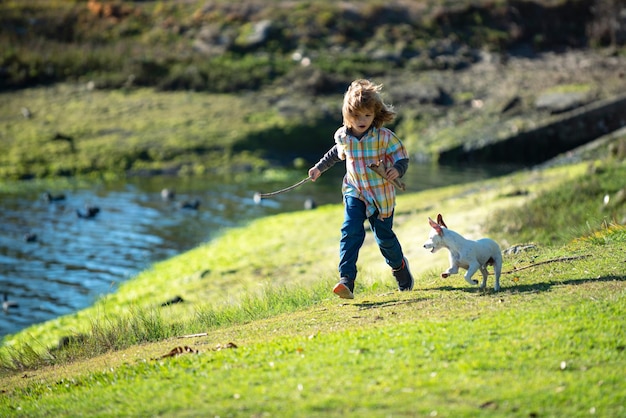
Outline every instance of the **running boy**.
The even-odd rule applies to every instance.
[[[346,174],[343,181],[342,190],[344,202],[344,220],[341,230],[339,272],[341,278],[332,291],[341,298],[352,299],[357,271],[356,265],[359,251],[365,239],[364,220],[368,220],[376,241],[383,256],[392,270],[400,291],[412,290],[414,282],[400,244],[392,229],[395,203],[395,189],[390,181],[402,177],[408,168],[408,155],[402,143],[392,131],[381,126],[386,122],[392,121],[396,115],[392,107],[384,103],[380,95],[382,85],[377,85],[368,80],[359,79],[352,82],[345,95],[342,108],[343,124],[334,134],[335,144],[308,173],[313,181],[336,163],[342,160],[346,160]],[[367,166],[381,162],[387,167],[386,180]]]

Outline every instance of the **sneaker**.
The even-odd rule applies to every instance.
[[[340,282],[335,285],[333,289],[333,293],[344,299],[354,299],[354,293],[353,295],[354,286],[354,282],[350,281],[343,277]]]
[[[401,267],[392,271],[392,273],[396,280],[398,284],[398,289],[401,291],[409,291],[413,289],[414,284],[414,280],[410,272],[408,264],[408,260],[404,257]]]

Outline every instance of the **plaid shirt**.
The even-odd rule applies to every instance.
[[[366,215],[370,218],[377,210],[381,219],[388,218],[394,213],[396,191],[392,183],[375,173],[368,165],[377,163],[382,160],[386,167],[391,167],[397,160],[409,158],[406,150],[397,136],[390,130],[386,128],[372,128],[360,139],[348,134],[345,126],[338,129],[334,136],[339,158],[346,161],[346,174],[343,181],[342,192],[344,196],[352,196],[358,198],[366,203]]]

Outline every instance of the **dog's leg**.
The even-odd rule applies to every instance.
[[[459,267],[453,257],[450,257],[450,267],[444,272],[441,275],[442,278],[446,278],[453,274],[459,273],[458,272]]]
[[[480,289],[485,289],[486,287],[487,280],[488,276],[488,271],[486,267],[487,266],[480,266],[480,270],[483,278],[482,282],[480,286]]]
[[[500,259],[495,260],[494,265],[495,281],[494,288],[495,292],[500,290],[500,278],[502,266],[502,260],[500,256]]]
[[[472,279],[472,277],[476,272],[479,269],[480,265],[478,262],[474,262],[470,264],[464,277],[466,281],[470,284],[474,285],[478,284],[478,281]]]
[[[452,267],[451,267],[447,270],[441,274],[442,279],[443,278],[446,278],[453,274],[459,273],[458,272],[458,267],[456,266]]]

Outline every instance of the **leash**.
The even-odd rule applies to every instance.
[[[270,197],[283,193],[287,192],[296,188],[300,186],[310,180],[311,180],[311,176],[306,178],[288,187],[273,192],[267,193],[255,193],[254,198],[255,201],[260,200],[264,198]]]
[[[382,160],[375,164],[373,163],[367,166],[379,175],[389,181],[397,188],[405,192],[406,187],[404,183],[399,179],[389,180],[386,175],[386,166]],[[294,189],[311,180],[311,176],[304,179],[288,187],[273,192],[265,193],[254,193],[254,201],[258,203],[264,198],[270,197],[287,192]]]

